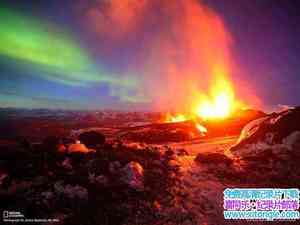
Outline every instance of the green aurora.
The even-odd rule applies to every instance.
[[[148,99],[138,93],[137,89],[139,85],[139,80],[133,76],[121,76],[121,78],[112,74],[107,74],[100,69],[83,48],[65,32],[63,32],[56,27],[46,23],[34,20],[33,18],[21,15],[8,9],[0,9],[0,55],[11,58],[19,63],[21,68],[28,67],[36,72],[45,79],[56,82],[60,82],[66,85],[88,86],[97,83],[104,83],[109,85],[111,95],[117,97],[124,102],[146,102]]]

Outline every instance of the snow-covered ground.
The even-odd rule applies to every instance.
[[[169,144],[170,147],[175,148],[182,148],[186,150],[190,155],[195,156],[199,153],[208,152],[222,153],[236,142],[238,138],[238,136],[224,136],[226,137],[222,137],[207,139],[206,140],[200,139],[202,138],[192,141],[173,143]]]
[[[204,153],[208,152],[213,153],[222,153],[235,143],[238,137],[234,136],[229,136],[231,137],[215,138],[204,142],[201,140],[190,142],[179,143],[169,145],[173,148],[183,148],[190,154],[187,156],[178,157],[178,161],[181,167],[182,175],[182,189],[185,194],[182,199],[182,207],[187,211],[192,213],[195,217],[197,221],[196,224],[212,224],[221,225],[225,223],[223,216],[223,190],[228,186],[221,181],[211,173],[206,170],[205,166],[201,166],[194,160],[198,153]]]

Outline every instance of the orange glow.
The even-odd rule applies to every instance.
[[[230,82],[223,76],[218,75],[212,87],[211,87],[209,95],[203,95],[202,93],[202,97],[197,103],[194,112],[199,117],[203,119],[223,119],[230,116],[236,109],[240,104],[235,98],[234,91],[232,86]]]
[[[182,122],[187,120],[186,116],[182,114],[178,114],[174,116],[169,113],[168,112],[166,118],[165,122]]]
[[[213,71],[214,77],[212,80],[208,93],[201,92],[196,90],[194,96],[193,104],[191,104],[190,109],[190,113],[182,114],[171,115],[170,113],[167,114],[165,122],[181,122],[186,120],[190,120],[197,121],[199,118],[203,120],[221,119],[225,119],[231,116],[238,109],[245,107],[246,106],[240,102],[235,96],[234,88],[227,75],[224,68],[220,67]],[[202,128],[195,122],[197,128],[202,132],[207,132],[205,127]]]
[[[169,123],[183,122],[188,120],[193,121],[194,124],[196,128],[202,136],[206,136],[205,135],[207,132],[207,128],[202,125],[201,124],[197,122],[197,116],[195,115],[188,115],[180,114],[172,115],[169,113],[168,112],[164,121],[164,122]]]
[[[207,133],[207,129],[203,126],[198,123],[195,124],[197,129],[198,129],[200,133],[205,133],[203,134]]]

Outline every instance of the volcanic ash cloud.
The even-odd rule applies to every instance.
[[[130,59],[124,72],[138,76],[141,82],[138,92],[149,97],[157,108],[163,108],[187,110],[199,96],[209,94],[209,88],[219,77],[230,81],[233,73],[233,62],[230,50],[232,39],[225,27],[223,21],[213,10],[196,0],[179,0],[175,1],[163,0],[159,1],[141,0],[127,0],[121,1],[109,0],[85,7],[85,17],[88,22],[88,27],[98,35],[99,42],[104,43],[100,48],[100,52],[104,52],[103,57],[108,57],[107,51],[112,55],[122,55],[122,51],[131,53],[125,56]]]

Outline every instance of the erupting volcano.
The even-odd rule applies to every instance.
[[[167,114],[164,122],[171,123],[181,122],[188,121],[192,121],[197,129],[202,135],[206,134],[208,130],[203,124],[204,121],[223,120],[233,117],[235,112],[244,108],[245,108],[245,104],[240,100],[235,97],[236,96],[232,82],[230,81],[225,69],[223,68],[217,68],[213,73],[214,78],[208,93],[198,92],[197,91],[195,100],[192,102],[190,110],[186,113],[168,113]]]
[[[235,42],[221,17],[216,12],[202,4],[192,0],[187,0],[181,9],[170,4],[166,1],[162,1],[161,8],[167,8],[170,18],[167,22],[173,29],[172,38],[169,37],[170,34],[166,32],[166,27],[162,27],[158,29],[159,42],[155,41],[151,46],[151,54],[146,57],[146,62],[150,61],[151,65],[157,65],[157,67],[145,67],[147,76],[144,80],[148,85],[145,89],[150,98],[153,99],[154,106],[169,112],[165,117],[165,122],[180,122],[188,120],[216,120],[225,119],[233,116],[236,110],[250,106],[256,106],[259,101],[257,97],[250,90],[249,85],[245,85],[246,81],[241,82],[237,77],[242,73],[248,73],[237,64],[232,49]],[[151,91],[147,92],[149,88]]]
[[[0,224],[34,222],[38,224],[83,225],[219,225],[230,224],[241,225],[273,223],[299,222],[300,152],[300,105],[300,88],[299,45],[300,31],[296,24],[300,19],[297,1],[253,0],[101,0],[47,1],[1,0],[0,15],[0,206]]]
[[[189,120],[203,120],[201,121],[210,120],[223,120],[232,116],[235,112],[235,111],[245,107],[241,100],[236,99],[234,90],[233,86],[223,71],[216,71],[216,75],[213,83],[210,89],[209,93],[199,93],[197,98],[191,106],[190,112],[186,113],[176,113],[172,115],[171,113],[167,113],[165,120],[165,122],[181,122]]]

